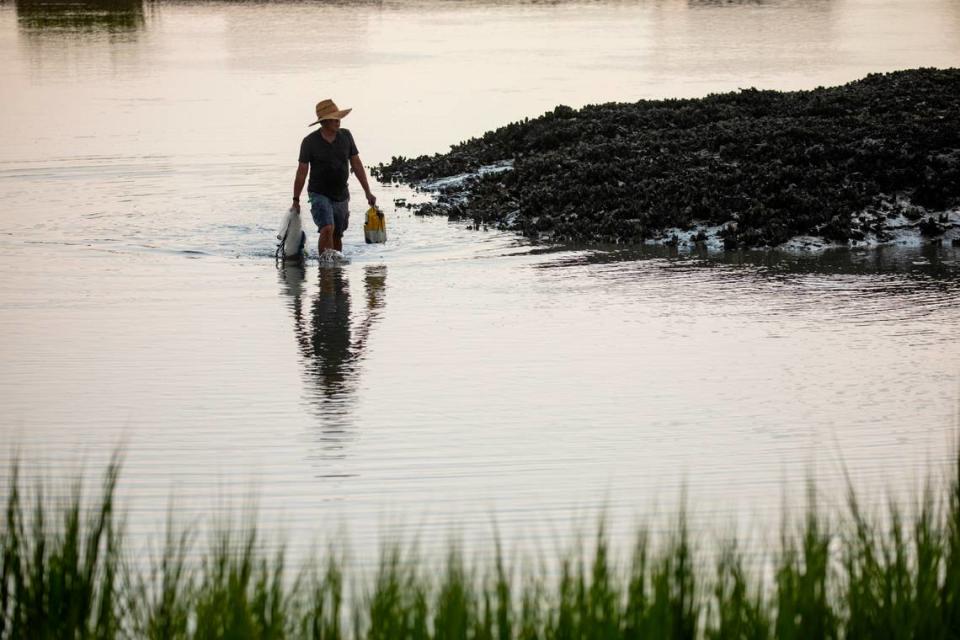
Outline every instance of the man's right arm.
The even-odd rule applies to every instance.
[[[309,164],[304,162],[299,162],[294,183],[293,196],[293,208],[299,211],[300,205],[299,200],[308,174]]]

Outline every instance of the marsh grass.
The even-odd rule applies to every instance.
[[[589,542],[559,556],[552,570],[507,560],[498,539],[490,563],[469,562],[458,545],[450,544],[440,560],[396,544],[383,547],[376,572],[366,577],[346,575],[342,550],[334,546],[291,573],[283,549],[267,554],[254,525],[219,524],[205,547],[170,521],[161,547],[146,564],[125,547],[122,520],[114,505],[120,465],[115,458],[104,471],[101,492],[89,500],[76,482],[65,500],[51,500],[38,485],[27,501],[16,463],[12,466],[0,539],[0,639],[97,638],[213,639],[218,638],[394,639],[551,640],[642,638],[781,639],[837,638],[948,639],[960,637],[960,456],[945,484],[930,482],[908,506],[893,502],[872,514],[850,489],[842,513],[825,514],[811,485],[806,509],[795,522],[786,517],[777,547],[759,555],[734,534],[708,554],[688,528],[684,509],[666,535],[654,536],[641,527],[624,562],[614,554],[602,522]]]

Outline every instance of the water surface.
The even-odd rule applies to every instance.
[[[629,530],[637,514],[672,510],[685,483],[696,522],[735,522],[762,529],[779,519],[781,500],[812,474],[837,501],[844,467],[863,490],[904,492],[947,459],[960,397],[958,281],[960,249],[913,245],[806,255],[760,253],[719,255],[534,245],[508,234],[412,216],[392,205],[407,189],[377,186],[389,220],[389,244],[363,245],[357,201],[341,269],[275,267],[272,236],[289,197],[296,151],[317,100],[329,96],[356,110],[347,119],[366,163],[443,150],[451,143],[557,105],[703,94],[745,87],[796,89],[846,82],[872,72],[919,66],[955,66],[960,56],[960,5],[950,1],[663,2],[403,2],[328,4],[125,3],[121,11],[57,12],[0,4],[0,140],[0,441],[32,463],[26,475],[66,478],[81,466],[94,472],[120,442],[126,451],[122,488],[134,536],[154,536],[172,495],[183,521],[200,521],[256,492],[265,522],[282,528],[296,551],[344,527],[361,553],[401,525],[429,540],[459,529],[467,538],[486,539],[495,521],[509,542],[561,539],[605,509],[616,533]]]

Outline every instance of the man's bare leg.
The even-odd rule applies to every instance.
[[[333,234],[333,248],[338,251],[342,252],[342,234]]]
[[[334,248],[334,238],[333,240],[334,225],[330,224],[320,228],[318,247],[318,251],[322,255],[325,250]]]

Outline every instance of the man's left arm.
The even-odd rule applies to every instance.
[[[350,158],[350,164],[354,174],[355,174],[363,189],[367,200],[370,206],[375,206],[376,202],[376,198],[372,193],[369,186],[369,182],[362,162],[361,161],[359,155],[352,155]]]

